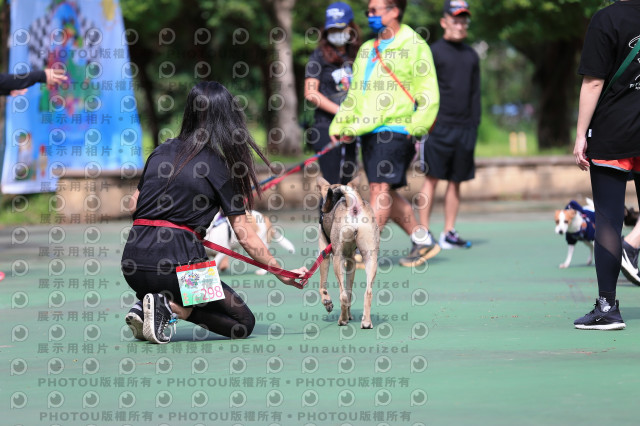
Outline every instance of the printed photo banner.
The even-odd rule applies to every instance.
[[[131,177],[143,166],[142,153],[142,136],[134,90],[137,67],[129,61],[127,40],[118,0],[91,0],[71,1],[49,0],[11,0],[10,58],[8,73],[17,74],[48,68],[65,68],[70,83],[56,87],[48,87],[44,84],[35,84],[24,95],[8,98],[6,110],[6,135],[1,189],[3,193],[18,194],[55,191],[57,179],[70,171],[83,172],[86,176],[95,177],[104,172]]]

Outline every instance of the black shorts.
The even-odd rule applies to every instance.
[[[387,131],[366,134],[361,137],[363,160],[364,167],[369,183],[388,183],[391,189],[396,189],[407,185],[406,174],[415,155],[415,139],[404,134]]]
[[[319,158],[318,161],[323,177],[331,184],[346,184],[352,180],[357,174],[357,144],[355,142],[348,144],[344,144],[340,147],[334,148]],[[317,153],[326,147],[331,141],[327,127],[314,127],[307,130],[307,142],[313,149]]]
[[[422,145],[421,160],[423,171],[429,176],[448,181],[459,182],[470,180],[475,177],[475,170],[474,153],[477,136],[477,129],[472,127],[451,126],[437,123]]]

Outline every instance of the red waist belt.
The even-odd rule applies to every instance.
[[[308,279],[312,276],[324,259],[327,257],[331,250],[331,244],[328,245],[320,254],[310,269],[302,278],[297,274],[284,269],[267,265],[235,252],[205,239],[193,229],[187,226],[176,224],[172,222],[164,220],[136,219],[133,223],[134,226],[146,226],[165,227],[179,229],[188,231],[196,235],[203,245],[211,249],[222,253],[268,271],[272,273],[295,279],[300,279],[300,282],[295,282],[296,287],[302,289],[308,283]]]

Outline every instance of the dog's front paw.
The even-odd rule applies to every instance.
[[[361,329],[372,329],[373,327],[372,323],[369,321],[362,321],[361,324]]]
[[[341,326],[345,326],[347,325],[349,321],[348,320],[344,320],[340,319],[338,321],[338,325]]]
[[[564,269],[568,268],[569,264],[563,263],[562,262],[559,266],[559,268]]]
[[[333,304],[331,300],[329,298],[328,300],[324,300],[323,303],[328,313],[332,312],[333,308]]]

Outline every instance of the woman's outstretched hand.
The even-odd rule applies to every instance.
[[[294,287],[302,289],[302,286],[296,282],[296,279],[294,278],[285,277],[281,275],[276,275],[279,280],[285,284],[288,285],[294,286]],[[302,268],[295,269],[290,272],[292,272],[298,274],[298,279],[303,278],[303,277],[308,271],[309,270],[305,267],[300,267]]]

